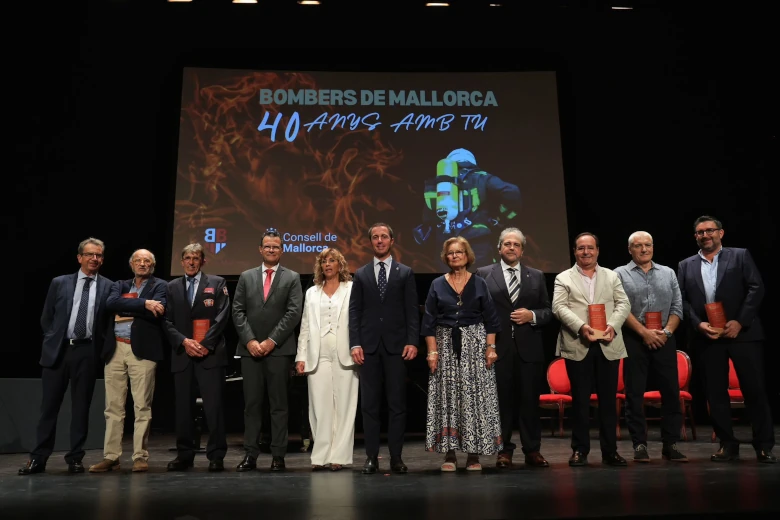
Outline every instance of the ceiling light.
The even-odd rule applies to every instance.
[[[633,7],[625,6],[612,6],[611,9],[614,10],[633,10]]]
[[[301,5],[320,5],[320,1],[318,0],[298,0],[298,2],[297,3]]]
[[[428,2],[427,4],[426,2],[426,7],[448,7],[450,3],[444,2]]]
[[[232,3],[239,4],[256,4],[257,2],[257,0],[232,0]]]

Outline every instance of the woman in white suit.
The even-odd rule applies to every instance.
[[[313,285],[306,293],[296,358],[296,369],[298,374],[308,374],[309,419],[314,443],[311,458],[313,470],[320,470],[329,465],[334,472],[346,465],[352,464],[355,421],[358,397],[358,372],[350,354],[348,319],[349,302],[352,285],[351,277],[345,257],[337,249],[329,248],[322,251],[316,258]]]

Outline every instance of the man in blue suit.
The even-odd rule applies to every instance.
[[[134,406],[133,463],[132,472],[144,472],[148,470],[148,440],[152,416],[151,409],[155,385],[156,363],[163,360],[165,349],[170,348],[164,335],[164,319],[168,283],[153,276],[156,263],[154,255],[149,250],[139,249],[132,254],[129,264],[134,274],[132,279],[114,282],[106,303],[107,310],[115,315],[112,334],[107,335],[103,351],[103,358],[105,362],[104,377],[106,394],[105,405],[106,432],[104,442],[104,460],[90,467],[89,472],[100,473],[119,469],[124,427],[125,407],[129,380]]]
[[[377,473],[381,422],[379,417],[382,393],[384,387],[389,410],[388,437],[391,470],[396,473],[407,473],[407,468],[401,458],[406,419],[406,368],[403,361],[416,358],[419,339],[419,309],[414,275],[412,269],[392,259],[393,231],[386,223],[376,223],[368,230],[374,254],[373,261],[357,270],[353,282],[349,310],[349,322],[351,353],[353,360],[361,366],[360,382],[361,402],[367,459],[362,470],[365,475]]]
[[[41,324],[44,334],[40,363],[42,367],[42,398],[40,419],[37,427],[36,444],[30,455],[27,465],[19,470],[19,476],[45,472],[46,463],[54,448],[57,418],[69,382],[71,386],[72,412],[70,434],[71,447],[65,456],[69,473],[84,473],[82,461],[85,452],[83,448],[88,432],[88,418],[96,378],[97,358],[104,341],[109,322],[105,304],[112,281],[98,274],[104,258],[104,242],[95,238],[89,238],[79,243],[77,259],[81,267],[77,273],[59,276],[52,280],[45,302],[41,319]]]
[[[732,360],[739,379],[753,430],[753,445],[760,463],[776,463],[777,459],[771,452],[775,442],[773,425],[765,387],[762,355],[764,334],[758,313],[765,292],[761,276],[747,249],[722,247],[722,238],[725,232],[720,221],[710,216],[701,216],[694,223],[695,237],[700,249],[698,253],[680,262],[678,270],[678,279],[683,301],[683,313],[693,329],[692,346],[699,354],[703,367],[706,393],[714,429],[721,442],[720,450],[710,457],[715,462],[736,460],[739,455],[739,443],[733,432],[728,391],[728,357]],[[722,331],[714,329],[709,322],[705,304],[720,302],[724,311],[726,322]]]

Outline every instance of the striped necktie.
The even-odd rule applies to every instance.
[[[513,304],[515,303],[519,295],[520,284],[517,279],[516,274],[517,268],[507,268],[510,274],[509,289],[510,298]]]

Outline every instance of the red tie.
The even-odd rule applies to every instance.
[[[264,272],[266,272],[266,278],[264,284],[264,299],[267,299],[271,288],[273,269],[268,269]]]

